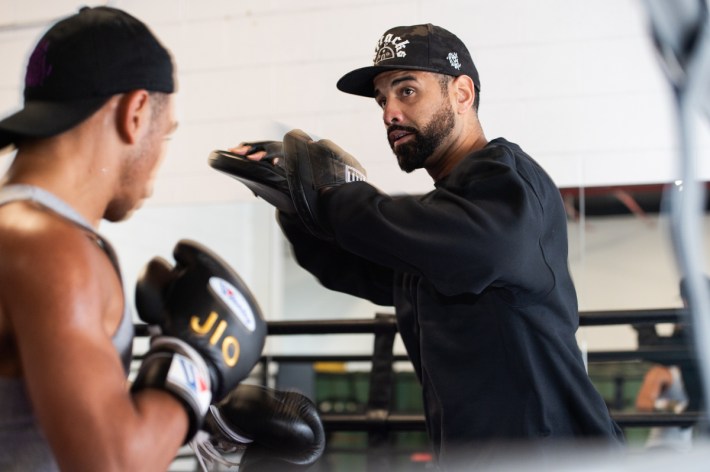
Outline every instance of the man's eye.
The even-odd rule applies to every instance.
[[[384,109],[384,108],[386,104],[386,100],[384,99],[379,99],[381,100],[377,100],[377,103],[380,108]]]
[[[415,91],[411,88],[406,88],[402,90],[402,95],[407,96],[409,96],[413,94],[414,92]]]

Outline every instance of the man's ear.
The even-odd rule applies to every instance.
[[[455,93],[456,105],[456,111],[459,113],[466,113],[472,109],[476,92],[472,79],[468,76],[462,75],[455,78],[452,83],[452,89]]]
[[[149,102],[149,93],[145,90],[134,90],[123,94],[120,98],[117,109],[117,128],[122,140],[129,144],[134,144],[139,138],[144,133],[148,130],[151,119],[151,109]]]

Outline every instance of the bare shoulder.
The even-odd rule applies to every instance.
[[[87,269],[94,273],[101,268],[103,262],[108,262],[89,232],[50,211],[38,208],[31,203],[20,202],[0,208],[0,277],[11,275],[13,279],[23,275],[37,277],[41,274],[43,280],[63,285],[77,277],[87,277]],[[111,268],[108,263],[105,268]]]
[[[96,313],[105,313],[113,298],[121,296],[121,287],[110,262],[89,232],[53,213],[26,202],[19,202],[0,207],[0,317],[17,328],[22,324],[34,325],[38,322],[55,327],[70,324],[88,330],[100,328],[104,320]]]

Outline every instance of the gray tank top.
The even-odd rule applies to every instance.
[[[0,471],[57,471],[58,469],[50,448],[36,420],[25,389],[22,379],[0,377]],[[106,253],[121,278],[117,257],[110,244],[94,230],[91,226],[78,212],[54,195],[40,188],[27,185],[8,185],[0,189],[0,205],[19,200],[29,200],[37,203],[58,214],[82,228],[93,236],[98,246]],[[113,343],[122,360],[125,371],[128,375],[131,360],[134,331],[130,306],[126,301],[122,319],[116,332],[112,337]]]

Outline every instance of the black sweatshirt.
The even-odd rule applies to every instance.
[[[587,436],[614,443],[624,441],[620,428],[611,419],[605,403],[588,378],[575,336],[579,321],[576,294],[568,268],[567,220],[559,190],[543,169],[518,146],[499,137],[461,161],[448,176],[435,183],[435,190],[423,196],[387,196],[366,182],[349,183],[324,194],[319,203],[322,218],[335,234],[335,244],[310,237],[294,216],[280,215],[279,220],[300,265],[315,275],[325,287],[370,300],[376,304],[394,306],[401,336],[421,383],[428,432],[440,461],[462,449],[472,453],[495,442],[550,438],[569,439]]]

